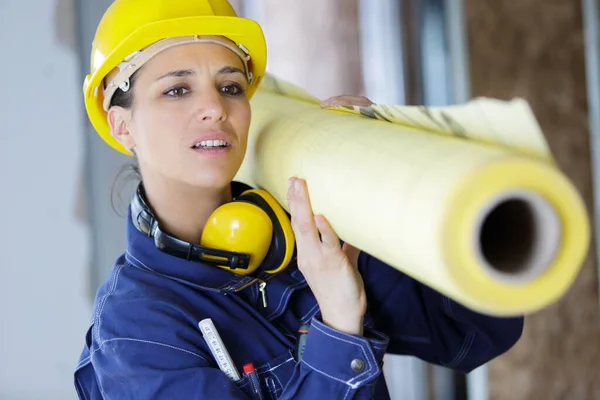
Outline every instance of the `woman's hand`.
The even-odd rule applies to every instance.
[[[346,243],[342,247],[338,237],[324,216],[314,216],[310,202],[305,180],[290,178],[288,192],[288,200],[293,228],[296,240],[298,269],[302,272],[315,296],[320,308],[324,323],[333,328],[342,332],[355,335],[362,335],[364,316],[366,309],[366,297],[363,280],[357,268],[359,250]]]
[[[322,101],[320,105],[323,108],[348,105],[363,107],[368,107],[374,104],[372,101],[365,97],[361,96],[356,96],[340,95],[338,96],[334,96]]]

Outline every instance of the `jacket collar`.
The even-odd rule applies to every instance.
[[[132,221],[131,207],[129,206],[127,222],[127,250],[125,256],[129,263],[139,268],[144,269],[201,289],[225,292],[231,292],[238,291],[249,285],[258,279],[268,280],[270,275],[262,273],[258,276],[242,276],[211,265],[196,261],[191,261],[168,254],[160,250],[156,247],[153,239],[138,230]],[[232,193],[234,197],[250,187],[235,181],[232,185]]]

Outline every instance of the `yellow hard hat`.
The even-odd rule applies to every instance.
[[[198,41],[201,36],[223,36],[234,42],[238,47],[230,46],[243,59],[250,82],[246,95],[251,98],[265,73],[266,65],[266,43],[262,29],[257,22],[237,16],[234,10],[227,0],[115,0],[105,13],[98,26],[91,50],[91,73],[86,76],[83,87],[85,107],[92,124],[102,138],[111,146],[124,154],[131,155],[110,133],[110,128],[107,121],[107,104],[110,96],[116,88],[109,84],[106,88],[104,80],[117,66],[125,75],[140,64],[135,62],[135,57],[138,52],[158,43],[167,43],[149,52],[141,52],[147,58],[173,45]],[[127,90],[127,85],[121,87]]]

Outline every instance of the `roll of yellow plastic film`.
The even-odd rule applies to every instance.
[[[505,102],[489,99],[478,99],[461,106],[433,108],[377,105],[365,108],[356,107],[321,109],[318,100],[293,85],[268,76],[252,101],[253,117],[246,158],[236,179],[267,190],[286,208],[287,179],[292,176],[306,179],[314,212],[326,216],[340,238],[472,309],[492,315],[509,316],[534,312],[558,300],[572,283],[582,265],[589,246],[589,223],[585,206],[577,190],[554,163],[542,134],[526,102],[522,100]]]

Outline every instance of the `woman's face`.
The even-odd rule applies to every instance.
[[[251,114],[249,102],[245,93],[248,85],[241,60],[230,50],[217,44],[200,43],[177,46],[158,54],[140,69],[133,89],[134,101],[130,111],[116,106],[108,115],[114,135],[127,147],[136,153],[145,180],[156,176],[189,184],[197,187],[222,188],[228,185],[239,169],[245,154]]]

